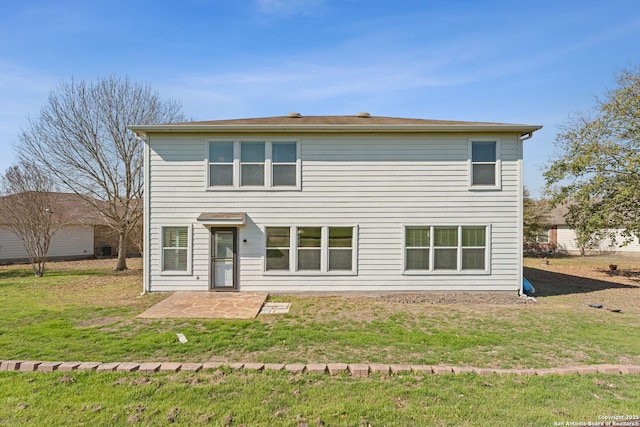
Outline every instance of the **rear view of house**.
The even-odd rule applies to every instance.
[[[294,112],[289,116],[156,125],[130,126],[145,142],[145,211],[144,291],[198,290],[325,291],[520,290],[522,279],[522,144],[541,126],[512,124],[375,117],[365,113],[352,116],[303,116]]]

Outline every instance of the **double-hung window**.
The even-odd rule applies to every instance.
[[[499,141],[495,140],[470,140],[470,187],[479,188],[495,189],[500,187],[501,175],[499,155]]]
[[[485,226],[406,226],[405,231],[405,272],[416,274],[430,272],[464,272],[481,271],[486,272],[488,268],[488,233],[489,227]]]
[[[458,227],[434,227],[434,270],[457,270],[458,240]]]
[[[428,271],[430,268],[430,250],[431,246],[430,233],[430,227],[406,227],[405,232],[405,242],[406,248],[405,261],[405,270]]]
[[[290,268],[290,227],[266,227],[266,270],[281,270],[288,271]]]
[[[189,270],[189,226],[166,226],[162,228],[162,271],[170,273],[187,273]]]
[[[462,226],[461,229],[461,256],[462,270],[485,270],[486,266],[486,227],[470,226],[466,227]]]
[[[208,141],[208,189],[244,189],[253,190],[257,188],[276,189],[300,189],[300,172],[299,142],[295,141]]]
[[[329,271],[341,270],[352,271],[353,256],[353,227],[329,227],[328,230],[328,257]]]
[[[297,267],[298,271],[309,270],[321,271],[322,239],[322,227],[297,227],[297,243],[298,257]]]
[[[222,141],[218,142],[211,142],[209,145],[209,186],[215,187],[222,186],[233,186],[234,180],[234,142],[226,141]]]
[[[272,150],[272,187],[289,186],[296,186],[297,180],[297,142],[274,142],[271,144]]]
[[[241,150],[240,161],[240,186],[264,186],[265,182],[265,142],[241,142],[240,145]]]
[[[285,271],[293,273],[309,274],[318,273],[354,274],[356,238],[355,227],[341,226],[295,226],[291,227],[265,227],[266,241],[265,272],[280,272]]]

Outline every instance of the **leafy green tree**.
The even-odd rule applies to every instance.
[[[568,221],[573,221],[573,225],[581,227],[580,234],[583,241],[587,236],[608,228],[624,228],[625,243],[631,240],[633,236],[640,236],[640,66],[630,70],[623,70],[616,76],[617,87],[607,92],[602,99],[596,99],[596,106],[592,112],[575,115],[561,129],[556,138],[556,145],[560,150],[544,174],[552,205],[565,204],[573,206]]]
[[[565,217],[566,223],[576,234],[576,245],[578,248],[581,256],[585,256],[590,250],[598,249],[601,243],[608,235],[602,225],[607,221],[601,217],[602,213],[599,202],[587,201],[582,200],[581,203],[574,203],[567,206],[568,211]]]
[[[543,201],[537,201],[531,198],[529,192],[526,187],[523,190],[523,222],[524,238],[525,242],[531,242],[535,243],[538,235],[545,231],[548,226],[549,205]]]

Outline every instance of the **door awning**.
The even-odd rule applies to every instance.
[[[244,225],[246,221],[246,213],[223,213],[203,212],[198,216],[197,221],[202,224],[206,226],[237,226]]]

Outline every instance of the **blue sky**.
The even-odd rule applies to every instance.
[[[164,1],[132,0],[0,0],[0,173],[17,160],[12,146],[29,116],[36,118],[50,90],[71,77],[89,80],[112,74],[128,76],[134,81],[148,84],[162,96],[180,101],[186,114],[196,120],[285,115],[293,110],[308,115],[341,115],[364,111],[383,116],[539,124],[545,127],[525,143],[525,183],[535,196],[544,185],[541,172],[554,152],[555,134],[571,113],[592,109],[595,97],[614,87],[614,73],[640,64],[640,3],[636,0],[542,0],[534,1],[468,0],[198,0]]]

